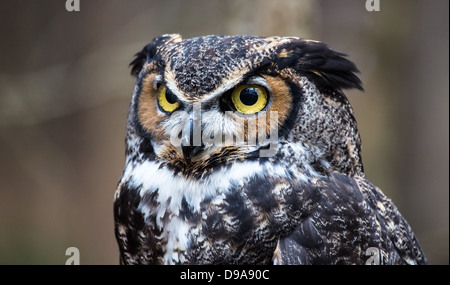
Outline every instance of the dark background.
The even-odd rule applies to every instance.
[[[31,1],[17,0],[1,0],[0,5],[0,264],[65,264],[65,249],[74,246],[80,250],[81,264],[118,264],[118,250],[114,236],[112,206],[114,192],[124,164],[124,142],[126,118],[134,82],[127,67],[134,54],[154,37],[166,33],[180,33],[184,38],[212,34],[246,34],[266,36],[297,36],[326,42],[332,48],[347,53],[360,69],[365,92],[353,91],[346,92],[355,110],[363,142],[363,159],[367,176],[391,198],[412,226],[431,264],[449,264],[449,2],[445,0],[380,0],[380,12],[367,12],[364,0],[309,0],[155,1],[81,0],[80,12],[66,12],[64,0]]]

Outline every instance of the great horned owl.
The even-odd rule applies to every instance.
[[[426,259],[412,230],[391,201],[365,177],[361,156],[361,142],[352,109],[342,90],[348,88],[362,89],[355,65],[342,54],[329,48],[323,43],[291,37],[207,36],[183,40],[179,35],[164,35],[156,38],[140,51],[132,62],[132,73],[137,79],[133,94],[128,118],[126,142],[126,164],[114,198],[115,233],[120,249],[120,263],[126,264],[426,264]]]

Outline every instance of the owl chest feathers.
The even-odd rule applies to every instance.
[[[300,216],[301,209],[289,209],[290,213],[286,213],[284,202],[290,194],[293,183],[305,182],[311,178],[306,172],[294,180],[295,172],[283,165],[278,165],[268,161],[264,162],[254,161],[237,162],[223,167],[201,180],[189,178],[180,173],[176,174],[170,169],[155,161],[146,160],[138,163],[129,161],[125,169],[115,198],[116,212],[123,216],[124,223],[129,225],[131,219],[142,219],[135,223],[141,236],[132,242],[126,232],[122,232],[122,240],[128,247],[128,254],[135,252],[142,257],[142,252],[150,252],[150,256],[144,263],[176,264],[183,263],[230,263],[230,261],[242,263],[254,263],[256,259],[260,263],[270,262],[280,232],[292,222],[292,216]],[[261,251],[261,246],[269,249]],[[136,249],[130,250],[130,246],[135,246]],[[251,251],[254,246],[259,250]],[[120,216],[117,220],[120,228]],[[133,200],[128,204],[123,201]],[[129,261],[134,259],[128,255]],[[143,260],[135,261],[142,264]]]

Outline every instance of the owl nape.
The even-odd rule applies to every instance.
[[[352,107],[342,90],[353,88],[363,90],[356,66],[341,53],[320,42],[291,37],[265,37],[216,35],[184,39],[175,34],[156,37],[137,54],[131,64],[131,72],[136,78],[127,122],[125,167],[114,198],[115,235],[120,249],[120,264],[427,264],[426,259],[412,230],[393,203],[365,177],[361,156],[361,141]],[[261,155],[271,149],[270,155]]]

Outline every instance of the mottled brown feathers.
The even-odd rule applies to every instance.
[[[157,37],[137,54],[131,64],[131,72],[136,78],[127,127],[125,167],[114,198],[115,232],[122,264],[364,264],[426,264],[427,260],[409,225],[392,202],[365,177],[361,155],[361,140],[352,108],[342,90],[349,88],[363,89],[356,66],[341,53],[330,49],[323,43],[291,37],[209,36],[184,39],[174,34]],[[231,98],[235,90],[255,85],[265,91],[261,107],[253,114],[240,112]],[[264,121],[262,137],[250,140],[261,133],[251,132],[251,126]],[[163,109],[159,97],[171,101],[175,109]],[[278,120],[270,124],[271,112],[276,112]],[[261,155],[272,149],[271,155]]]

